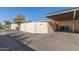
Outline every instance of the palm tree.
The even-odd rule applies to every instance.
[[[18,31],[20,29],[20,25],[21,23],[25,23],[25,17],[22,15],[17,15],[14,19],[14,23],[18,24],[18,29],[17,27]]]

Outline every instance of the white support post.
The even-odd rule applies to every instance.
[[[72,32],[76,31],[75,30],[75,20],[76,14],[76,10],[74,10],[73,15],[73,21],[72,28]]]

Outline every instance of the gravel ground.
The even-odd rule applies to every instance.
[[[27,45],[36,50],[41,51],[79,51],[79,34],[77,33],[72,33],[60,32],[56,32],[45,34],[36,34],[28,33],[18,32],[16,31],[15,33],[15,31],[11,33],[9,32],[11,36],[15,37],[16,39],[22,42],[22,43]]]

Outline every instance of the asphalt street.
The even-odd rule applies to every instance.
[[[19,41],[14,38],[9,36],[6,31],[0,31],[0,51],[35,51],[33,49],[25,45]]]

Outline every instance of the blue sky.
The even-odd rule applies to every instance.
[[[65,10],[70,9],[72,8],[70,7],[0,7],[0,22],[5,21],[3,20],[8,20],[12,21],[13,17],[14,19],[16,15],[21,14],[24,16],[25,16],[26,21],[27,20],[31,20],[30,19],[34,21],[36,21],[47,20],[47,18],[45,16],[46,14],[53,13]]]

